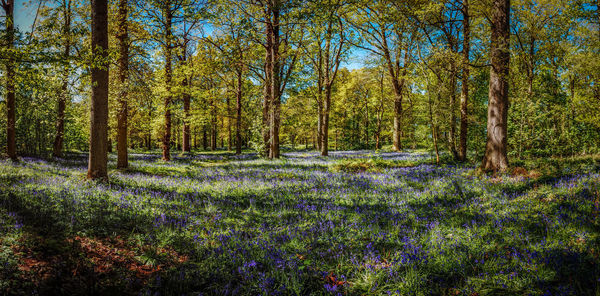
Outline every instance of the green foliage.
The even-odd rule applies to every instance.
[[[72,291],[125,291],[129,293],[215,293],[229,289],[241,295],[266,293],[330,295],[332,289],[349,295],[414,294],[537,294],[563,292],[575,295],[593,295],[598,292],[596,281],[600,273],[597,267],[598,211],[600,159],[590,157],[559,159],[527,159],[513,164],[548,174],[538,177],[514,175],[476,177],[471,167],[451,165],[435,166],[431,157],[423,154],[332,152],[337,160],[324,159],[313,153],[285,153],[286,161],[268,161],[256,158],[227,160],[230,154],[214,153],[177,158],[172,164],[159,161],[159,155],[145,154],[134,157],[130,171],[112,171],[109,184],[84,182],[80,168],[85,165],[85,154],[72,154],[61,160],[47,161],[30,158],[20,163],[0,162],[0,291],[39,292],[63,288]],[[62,281],[47,282],[49,286],[35,285],[36,274],[25,272],[22,256],[29,256],[63,272]],[[133,266],[160,269],[138,285],[129,284],[140,276],[128,270]],[[101,252],[103,246],[113,247],[107,259],[99,259],[84,249],[95,241],[95,252]],[[105,273],[93,266],[91,259],[113,264],[112,271]],[[118,265],[119,256],[128,256],[131,266]],[[61,258],[61,265],[53,265],[48,258]],[[25,276],[31,277],[31,283],[18,280]]]

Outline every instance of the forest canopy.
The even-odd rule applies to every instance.
[[[488,107],[491,93],[490,73],[494,73],[494,52],[506,53],[506,71],[493,77],[506,81],[505,155],[519,157],[545,157],[597,153],[600,139],[600,33],[597,1],[571,0],[514,0],[508,3],[507,25],[499,42],[493,41],[497,6],[490,0],[434,1],[291,0],[221,1],[209,0],[109,1],[107,15],[108,46],[102,54],[92,52],[92,16],[90,2],[69,0],[17,2],[17,17],[14,0],[1,0],[2,68],[0,118],[2,149],[13,155],[62,155],[64,151],[89,151],[92,77],[95,68],[108,70],[107,150],[120,150],[120,166],[126,166],[127,149],[144,150],[162,149],[165,161],[172,151],[229,149],[240,153],[249,148],[271,158],[279,158],[279,149],[319,149],[324,156],[331,150],[366,149],[424,149],[447,152],[459,160],[483,158],[489,136]],[[29,17],[25,20],[14,19],[25,12]]]

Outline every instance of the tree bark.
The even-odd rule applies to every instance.
[[[319,98],[317,100],[318,117],[317,126],[317,136],[319,140],[317,142],[317,148],[320,152],[321,150],[321,141],[323,134],[322,130],[323,122],[323,105],[321,95],[319,94]],[[320,86],[318,92],[320,93]]]
[[[129,61],[128,26],[127,22],[128,10],[128,0],[120,0],[118,10],[118,34],[117,38],[119,43],[119,80],[120,86],[119,104],[117,128],[117,168],[124,169],[128,167],[128,153],[127,149],[128,145],[128,81]]]
[[[382,71],[379,79],[380,97],[380,103],[376,113],[376,120],[377,118],[376,127],[376,131],[375,135],[376,144],[375,149],[378,150],[381,148],[381,130],[382,122],[384,111],[384,98],[385,94],[384,81],[384,72]]]
[[[280,56],[279,52],[280,40],[279,32],[280,28],[279,19],[279,1],[275,0],[271,10],[272,16],[272,37],[271,58],[272,62],[271,67],[271,77],[272,81],[271,90],[271,98],[272,102],[271,106],[270,127],[270,147],[269,158],[280,158],[280,152],[279,133],[280,125],[280,106],[281,102],[280,89],[281,85],[280,66]]]
[[[331,106],[331,96],[333,84],[337,73],[340,61],[342,44],[340,44],[339,53],[334,51],[334,55],[333,59],[330,58],[331,52],[331,45],[333,37],[333,21],[329,19],[326,35],[326,40],[324,56],[325,58],[325,67],[323,72],[324,76],[325,97],[323,103],[323,117],[321,131],[321,156],[328,156],[329,142],[329,122]],[[343,43],[343,40],[339,42]]]
[[[394,103],[393,126],[393,146],[395,151],[402,151],[402,144],[401,140],[402,136],[402,120],[403,108],[402,104],[403,100],[403,93],[405,81],[404,78],[399,78],[398,76],[401,69],[399,65],[394,66],[387,42],[387,37],[383,35],[382,41],[384,57],[387,63],[388,70],[392,84],[394,93]],[[404,59],[406,64],[409,57],[409,53],[407,48]],[[407,72],[406,65],[405,63],[402,75],[405,76]]]
[[[14,0],[2,0],[2,6],[5,12],[6,18],[7,48],[9,52],[8,58],[6,61],[6,95],[7,117],[7,151],[8,157],[14,161],[17,161],[16,142],[16,130],[15,99],[15,60],[11,51],[14,47],[15,30],[14,27]]]
[[[165,83],[166,95],[164,99],[164,106],[165,110],[164,119],[164,132],[162,144],[162,159],[165,161],[170,161],[171,129],[171,105],[172,97],[171,92],[172,70],[172,57],[171,50],[172,46],[171,42],[172,36],[172,19],[171,0],[164,1],[165,25],[165,43],[166,41],[165,49]]]
[[[273,33],[272,31],[272,27],[268,21],[266,27],[266,31],[265,62],[264,68],[265,76],[264,86],[263,93],[264,97],[263,102],[263,118],[262,116],[263,124],[263,128],[262,132],[263,136],[264,151],[263,152],[266,157],[269,157],[270,145],[270,115],[271,97],[272,79],[271,75],[272,53],[273,42],[272,37]]]
[[[102,65],[93,65],[91,71],[92,84],[90,137],[89,158],[87,179],[108,180],[107,170],[108,154],[108,95],[109,77],[108,66],[106,62],[108,55],[108,0],[91,0],[92,26],[92,39],[91,37],[92,52],[95,57],[94,61],[102,60]]]
[[[507,170],[509,166],[507,154],[507,129],[508,107],[508,85],[510,54],[509,50],[510,34],[509,28],[510,18],[510,0],[494,0],[491,36],[491,61],[489,93],[487,133],[487,141],[485,153],[482,163],[482,169],[485,171],[502,172]]]
[[[470,50],[470,31],[469,0],[463,0],[463,47],[462,82],[460,110],[461,115],[460,120],[460,134],[459,161],[466,161],[467,157],[467,147],[468,125],[468,110],[469,88],[469,82],[470,70],[469,66]]]
[[[401,135],[402,123],[402,93],[395,90],[394,105],[393,128],[394,126],[393,133],[393,146],[395,151],[401,151],[402,149]]]
[[[452,60],[451,69],[451,75],[449,91],[450,93],[450,100],[449,104],[450,112],[450,126],[448,138],[448,142],[450,150],[455,159],[458,159],[458,154],[456,148],[455,140],[456,130],[456,115],[455,111],[456,107],[456,82],[457,84],[456,75],[456,66]]]
[[[328,156],[329,143],[328,139],[329,133],[329,127],[331,103],[331,86],[326,86],[324,102],[323,111],[322,127],[321,128],[321,156]]]
[[[236,104],[236,154],[239,155],[242,153],[242,140],[241,136],[242,104],[242,82],[243,84],[242,76],[242,72],[241,70],[237,72],[238,78],[237,76],[237,81]]]
[[[61,93],[58,99],[57,114],[56,131],[53,148],[53,157],[62,157],[63,153],[64,139],[64,125],[66,102],[68,99],[68,87],[70,55],[70,49],[71,45],[70,41],[71,21],[71,1],[65,0],[64,5],[64,23],[63,32],[65,40],[64,47],[63,57],[65,64],[63,71],[63,82],[61,88]]]

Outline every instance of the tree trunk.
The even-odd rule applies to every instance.
[[[198,147],[198,128],[196,127],[194,127],[193,132],[193,149],[197,149]]]
[[[14,56],[10,53],[6,62],[6,97],[7,119],[7,151],[8,157],[14,161],[17,161],[16,144],[16,133],[15,98],[15,71],[14,69],[15,65]],[[10,52],[14,47],[15,30],[14,27],[14,0],[9,0],[1,2],[5,12],[6,20],[7,48]]]
[[[263,127],[262,134],[263,132],[263,139],[264,149],[263,153],[265,157],[269,157],[270,145],[270,110],[272,98],[272,59],[273,37],[273,29],[271,24],[267,21],[266,28],[266,44],[265,63],[264,67],[265,77],[263,93],[264,94],[263,105],[263,115],[262,119]]]
[[[375,135],[376,145],[375,149],[377,150],[381,148],[381,133],[382,119],[384,111],[384,97],[385,93],[384,84],[384,72],[382,71],[379,79],[380,95],[380,103],[379,108],[375,111],[377,112],[376,116],[377,120],[376,125],[376,131]]]
[[[172,38],[172,19],[171,0],[164,1],[165,25],[165,37],[166,41],[165,52],[165,82],[166,96],[164,99],[164,106],[165,110],[164,119],[164,132],[162,144],[162,159],[165,161],[170,161],[171,129],[171,105],[172,97],[171,92],[172,70],[171,40]]]
[[[208,140],[207,129],[205,125],[203,128],[203,140],[202,138],[203,146],[203,150],[206,151],[208,150]]]
[[[455,141],[456,129],[456,115],[455,111],[456,107],[456,67],[453,60],[451,66],[451,75],[449,91],[450,93],[450,100],[449,104],[450,114],[450,126],[448,138],[448,142],[450,150],[455,159],[458,159],[458,155],[457,153]]]
[[[124,169],[128,167],[128,153],[127,149],[128,137],[128,81],[129,61],[128,26],[127,22],[128,10],[128,0],[120,0],[118,10],[118,33],[117,37],[119,44],[119,80],[120,86],[119,104],[117,128],[117,169]]]
[[[191,151],[191,145],[190,141],[191,137],[190,120],[190,112],[191,96],[189,93],[189,82],[187,78],[185,78],[184,81],[185,92],[183,96],[184,113],[183,130],[182,148],[183,153]]]
[[[466,161],[467,157],[467,147],[468,125],[468,109],[469,87],[470,65],[469,67],[470,49],[470,39],[469,0],[463,0],[463,61],[462,78],[461,101],[460,110],[461,114],[460,121],[460,134],[459,161]]]
[[[108,0],[91,0],[92,27],[92,33],[91,44],[94,57],[94,61],[101,60],[103,65],[93,65],[91,71],[92,85],[90,139],[89,160],[87,178],[92,179],[107,180],[108,144],[108,93],[109,79],[108,66],[106,62],[108,57]]]
[[[271,68],[271,79],[272,77],[271,94],[272,103],[271,110],[271,126],[270,135],[271,143],[269,157],[272,158],[280,158],[280,152],[279,133],[280,125],[280,106],[281,102],[280,89],[281,85],[280,66],[280,59],[279,48],[280,44],[279,27],[279,4],[277,0],[272,9],[272,35],[273,45],[271,48],[271,57],[272,61]]]
[[[321,141],[323,133],[322,129],[323,123],[323,109],[322,98],[320,98],[320,94],[319,93],[319,97],[317,100],[318,118],[317,125],[317,136],[319,140],[318,142],[317,140],[317,148],[320,152],[321,150]]]
[[[325,95],[323,107],[322,121],[321,132],[321,156],[328,156],[329,140],[328,142],[329,128],[329,117],[331,106],[331,96],[332,86],[329,80],[328,69],[326,69],[326,79],[327,83],[325,89]]]
[[[436,156],[436,163],[439,164],[439,154],[438,143],[437,138],[438,140],[437,133],[437,127],[433,118],[433,114],[431,97],[432,96],[428,95],[429,115],[430,122],[432,134],[432,138],[434,146],[434,148]]]
[[[65,66],[63,70],[63,80],[61,89],[61,93],[58,99],[56,131],[53,148],[53,157],[62,157],[63,153],[64,139],[64,124],[66,104],[68,97],[68,88],[70,51],[71,43],[70,45],[71,17],[71,1],[65,1],[64,14],[64,23],[63,32],[65,40],[64,47],[63,58],[65,62]]]
[[[507,154],[507,129],[508,107],[508,82],[510,55],[509,48],[510,34],[509,30],[510,16],[510,0],[494,0],[494,8],[492,20],[491,45],[491,64],[489,90],[488,117],[487,130],[487,141],[485,155],[482,162],[482,169],[485,171],[506,171],[509,165]]]
[[[402,151],[401,133],[402,125],[401,127],[402,117],[402,94],[400,89],[400,92],[396,91],[394,101],[394,111],[393,122],[394,126],[393,133],[393,145],[395,151]]]
[[[226,99],[226,103],[227,121],[228,141],[227,145],[227,149],[228,151],[232,151],[232,138],[233,140],[232,133],[232,128],[231,121],[232,117],[231,110],[231,101],[229,96],[227,96]]]
[[[365,101],[365,141],[367,149],[370,149],[369,140],[369,114],[368,101]]]
[[[242,115],[242,81],[242,72],[241,70],[237,72],[238,77],[237,78],[237,82],[236,105],[236,154],[240,155],[242,151],[241,125]]]
[[[405,80],[398,77],[400,69],[398,65],[394,66],[387,44],[387,38],[382,38],[384,50],[384,56],[386,60],[389,73],[395,95],[394,100],[393,130],[393,146],[395,151],[402,151],[402,144],[401,140],[402,136],[402,120],[403,108],[402,104],[403,98],[403,92]],[[409,58],[409,51],[406,50],[404,59],[406,63]],[[405,76],[407,72],[406,65],[401,75]]]
[[[216,106],[213,98],[211,105],[212,105],[212,111],[211,109],[212,114],[211,135],[211,151],[215,151],[217,150],[218,138],[218,120],[216,112],[217,112]]]

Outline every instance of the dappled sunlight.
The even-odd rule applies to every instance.
[[[506,292],[567,289],[554,284],[567,276],[580,285],[571,292],[581,292],[594,287],[596,279],[582,275],[592,273],[599,254],[593,247],[598,241],[598,190],[600,175],[597,171],[574,171],[557,178],[521,176],[478,176],[472,167],[460,165],[431,165],[429,155],[398,153],[388,153],[386,157],[394,160],[378,170],[357,172],[340,171],[332,168],[351,159],[365,161],[381,156],[370,152],[340,152],[332,158],[293,153],[285,154],[282,161],[265,161],[253,157],[230,159],[196,155],[180,158],[166,166],[155,156],[132,157],[130,170],[110,172],[110,183],[83,182],[85,158],[77,157],[56,161],[29,158],[19,163],[1,162],[0,170],[12,181],[2,184],[2,203],[24,229],[51,232],[58,228],[66,239],[58,245],[81,244],[79,252],[91,262],[87,270],[97,274],[133,272],[132,277],[145,278],[138,287],[143,290],[166,291],[178,285],[188,290],[219,291],[225,288],[242,293],[265,291],[272,293],[319,291],[326,293],[384,293],[388,291],[410,294],[425,290],[434,293],[481,293],[492,287]],[[32,256],[30,261],[18,260],[17,273],[28,273],[32,265],[40,267],[31,275],[43,279],[48,276],[42,271],[49,263]],[[116,233],[139,251],[127,250],[123,242],[114,244],[111,239]],[[158,251],[153,254],[175,254],[161,257],[138,254],[148,247]],[[24,250],[19,240],[1,242]],[[115,253],[114,259],[103,259],[103,251]],[[405,168],[405,159],[422,162]],[[237,279],[233,282],[223,275],[230,275]]]

